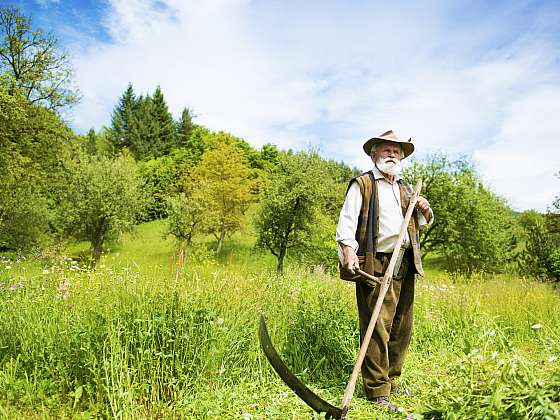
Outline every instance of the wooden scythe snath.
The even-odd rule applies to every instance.
[[[340,408],[335,407],[318,396],[301,382],[286,366],[274,348],[267,330],[264,315],[260,314],[259,327],[259,340],[264,353],[274,369],[284,382],[309,406],[318,413],[325,413],[325,419],[346,419],[349,406],[363,361],[386,294],[392,279],[397,273],[404,253],[404,248],[402,248],[411,216],[418,199],[422,184],[420,179],[416,185],[408,206],[390,262],[382,279],[368,275],[359,269],[360,274],[380,284],[380,291],[367,329],[351,376],[345,391]]]

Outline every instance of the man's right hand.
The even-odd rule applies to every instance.
[[[354,269],[359,269],[360,267],[358,258],[353,248],[349,246],[343,245],[342,244],[343,261],[343,265],[350,273],[355,274]]]

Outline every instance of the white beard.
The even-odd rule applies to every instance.
[[[375,164],[380,171],[384,173],[393,176],[399,175],[402,170],[402,166],[401,161],[397,158],[393,158],[390,157],[386,158],[380,158],[376,160]]]

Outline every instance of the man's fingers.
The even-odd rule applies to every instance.
[[[360,269],[359,262],[356,258],[355,260],[349,261],[347,265],[346,266],[349,271],[353,274],[355,274],[355,268]]]

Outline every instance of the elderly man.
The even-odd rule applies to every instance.
[[[361,338],[365,335],[379,292],[379,286],[356,273],[357,268],[377,277],[382,277],[392,255],[406,211],[411,190],[400,178],[401,160],[409,156],[415,149],[411,139],[401,141],[391,130],[366,141],[362,148],[375,164],[371,170],[351,180],[340,215],[336,233],[341,265],[340,274],[342,279],[356,282],[356,292]],[[410,222],[404,244],[406,249],[399,271],[391,282],[371,339],[362,368],[363,385],[367,398],[391,411],[400,411],[389,401],[389,394],[401,392],[394,381],[400,376],[412,329],[415,274],[423,275],[418,236],[418,228],[433,223],[433,213],[427,200],[420,196]]]

